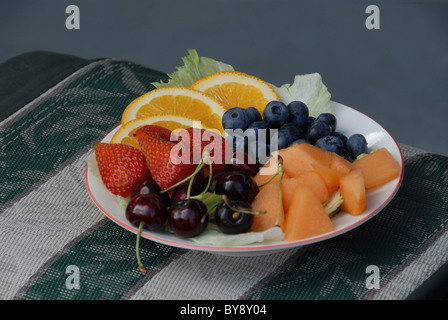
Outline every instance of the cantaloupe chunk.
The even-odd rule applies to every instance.
[[[273,157],[277,157],[277,154],[281,156],[283,160],[284,171],[291,177],[297,176],[307,171],[313,171],[313,164],[316,164],[324,166],[330,166],[331,162],[331,152],[325,150],[315,146],[305,143],[295,144],[287,148],[277,151],[273,153]]]
[[[318,173],[311,171],[307,171],[309,172],[305,172],[299,176],[285,179],[282,180],[283,193],[282,195],[285,212],[289,212],[288,211],[293,201],[296,189],[302,186],[307,186],[316,196],[321,203],[323,203],[327,201],[329,197],[328,191],[325,183]]]
[[[258,172],[253,179],[258,186],[262,185],[266,182],[275,174],[277,169],[277,165],[274,166],[276,167],[272,167],[268,169],[261,171]],[[272,179],[269,183],[276,181],[278,182],[279,180],[279,175],[276,176],[276,177]],[[289,178],[288,174],[284,172],[283,175],[283,179],[285,179]]]
[[[364,177],[364,181],[366,189],[374,188],[382,185],[396,178],[400,175],[401,170],[401,166],[398,162],[386,148],[382,148],[375,151],[352,163],[353,167],[361,169]]]
[[[331,162],[332,152],[327,151],[323,149],[307,143],[303,143],[299,144],[295,144],[297,149],[301,151],[303,153],[308,155],[309,162],[312,163],[316,163],[325,166],[329,166]]]
[[[295,192],[293,201],[287,213],[284,232],[285,236],[284,241],[293,241],[315,236],[335,230],[335,227],[324,208],[322,204],[311,189],[305,186],[300,186]]]
[[[352,163],[341,156],[335,153],[332,153],[330,168],[338,172],[343,175],[347,174],[351,171],[353,167]]]
[[[272,227],[276,226],[280,200],[280,196],[279,181],[272,181],[261,189],[251,204],[253,209],[259,211],[266,211],[266,213],[254,215],[253,218],[253,222],[251,227],[251,231],[255,232],[262,231],[266,230]],[[285,219],[285,215],[283,205],[281,208],[278,224],[283,230],[284,227]]]
[[[346,175],[341,178],[339,183],[340,187],[340,193],[343,199],[343,202],[341,206],[342,210],[352,215],[358,215],[362,213],[366,210],[366,196],[364,180],[363,174],[361,170],[357,168],[355,168]]]
[[[324,182],[326,186],[328,191],[328,195],[330,196],[339,189],[339,179],[344,175],[339,171],[335,170],[329,167],[318,165],[313,165],[314,169],[314,173],[315,171],[321,177]]]

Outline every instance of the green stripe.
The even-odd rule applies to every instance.
[[[166,79],[166,74],[145,68],[135,64],[121,61],[103,60],[81,70],[60,87],[31,104],[26,111],[13,116],[3,123],[0,132],[0,141],[5,152],[0,152],[0,208],[4,208],[13,203],[14,199],[39,185],[71,163],[74,158],[98,141],[120,122],[122,112],[129,103],[142,94],[153,89],[152,82]],[[24,299],[115,299],[120,298],[135,286],[143,275],[138,271],[135,258],[135,235],[109,221],[90,233],[68,244],[66,248],[55,257],[35,275],[28,275],[33,281],[21,290],[19,295]],[[144,240],[142,240],[141,256],[148,268],[153,269],[178,250]],[[64,272],[69,265],[79,266],[81,288],[69,290],[64,286],[68,275]]]
[[[105,61],[72,82],[55,95],[42,102],[8,126],[0,131],[0,142],[4,151],[0,152],[0,205],[5,204],[26,190],[32,187],[63,164],[77,153],[101,138],[119,123],[124,109],[133,100],[143,93],[153,89],[151,82],[164,79],[166,75],[131,63],[114,61]]]
[[[416,254],[434,234],[448,223],[448,208],[442,205],[448,193],[448,158],[436,155],[428,155],[406,164],[403,183],[396,196],[384,210],[365,224],[345,234],[305,249],[292,257],[283,271],[249,294],[248,299],[266,299],[335,300],[339,299],[350,300],[361,299],[372,291],[366,287],[366,280],[370,274],[365,272],[368,265],[378,265],[380,272],[380,285],[385,282],[398,265],[402,265]]]
[[[119,300],[141,281],[144,277],[149,278],[158,271],[157,267],[180,250],[143,239],[141,241],[140,253],[143,264],[151,271],[146,275],[142,274],[138,268],[135,255],[135,246],[136,236],[112,222],[108,221],[71,247],[66,249],[57,260],[48,267],[26,291],[20,299],[27,300]],[[66,281],[72,273],[66,271],[69,266],[75,266],[79,268],[79,289],[67,287]]]
[[[29,102],[38,97],[41,93],[46,91],[73,73],[91,62],[87,60],[69,55],[41,51],[39,52],[30,52],[15,57],[5,62],[0,65],[0,111],[0,121],[5,119]]]

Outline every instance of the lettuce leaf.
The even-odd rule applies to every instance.
[[[197,236],[190,239],[199,244],[212,245],[222,247],[227,247],[240,246],[258,243],[273,241],[279,241],[283,240],[284,235],[280,227],[273,227],[264,231],[258,232],[250,232],[238,234],[226,234],[222,233],[216,225],[209,224],[206,230],[201,234]]]
[[[330,103],[331,95],[325,85],[323,84],[321,75],[318,73],[311,73],[313,74],[297,75],[295,76],[293,84],[285,84],[279,87],[273,86],[274,89],[280,97],[281,101],[287,104],[295,100],[301,101],[307,105],[310,116],[315,117],[322,113],[331,113],[331,107]]]
[[[188,87],[197,80],[210,74],[221,71],[234,71],[234,69],[231,65],[206,57],[200,57],[195,49],[187,50],[188,56],[182,58],[184,65],[180,67],[176,67],[177,71],[167,75],[171,78],[166,82],[161,81],[151,83],[157,88],[169,86],[179,86]]]
[[[339,190],[333,193],[333,194],[327,201],[324,205],[324,207],[326,211],[330,218],[334,217],[341,209],[341,206],[343,202],[343,198],[340,193]]]

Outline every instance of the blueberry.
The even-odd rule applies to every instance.
[[[302,128],[292,123],[287,123],[280,127],[280,131],[282,130],[286,130],[290,132],[290,134],[294,140],[305,137],[305,133]]]
[[[338,153],[341,156],[348,156],[346,149],[346,144],[348,139],[346,135],[336,131],[332,133],[332,136],[335,136],[341,139],[343,143],[343,149],[342,147]]]
[[[234,107],[229,109],[224,113],[224,114],[222,118],[222,124],[224,128],[225,129],[229,129],[233,130],[238,129],[246,130],[250,123],[248,114],[245,109],[238,107]]]
[[[303,126],[306,123],[309,116],[309,110],[308,108],[303,102],[299,101],[292,101],[287,106],[290,112],[290,115],[289,122],[293,123],[299,126]]]
[[[259,147],[257,155],[257,159],[260,165],[264,165],[269,159],[271,155],[270,144],[266,144]]]
[[[328,123],[330,126],[332,130],[331,132],[333,132],[336,130],[337,126],[337,122],[336,118],[333,114],[329,113],[322,113],[315,119],[318,120],[323,121]]]
[[[344,145],[345,146],[347,142],[348,139],[346,135],[345,135],[340,132],[335,131],[335,132],[332,133],[332,135],[337,137],[341,139]]]
[[[250,107],[245,109],[249,117],[249,122],[252,123],[256,121],[260,121],[262,120],[262,116],[258,109],[257,109],[254,107]]]
[[[344,146],[343,141],[339,138],[335,136],[326,136],[319,138],[314,145],[328,151],[338,153],[338,154],[343,150]]]
[[[262,141],[253,141],[248,144],[247,148],[247,152],[249,156],[255,159],[259,165],[262,165],[267,162],[268,159],[270,155],[270,145],[265,143]]]
[[[298,128],[292,127],[287,127],[287,128],[279,130],[278,130],[277,134],[275,134],[271,140],[271,145],[277,146],[278,150],[280,150],[289,147],[293,141],[297,140],[299,137],[300,133],[297,129],[297,131],[293,130]]]
[[[306,133],[306,140],[307,140],[312,144],[313,144],[320,138],[331,134],[331,129],[330,125],[326,122],[322,121],[320,121],[316,119],[309,127]]]
[[[261,139],[265,138],[267,142],[268,141],[270,140],[269,137],[269,131],[271,128],[269,124],[268,124],[264,121],[255,121],[251,123],[246,130],[247,133],[250,134],[249,130],[254,130],[255,135],[256,139]],[[265,130],[265,135],[261,134],[260,136],[260,130]]]
[[[346,149],[349,157],[353,159],[356,159],[359,155],[363,153],[367,153],[367,142],[364,136],[360,134],[354,134],[348,138],[346,145]]]
[[[303,130],[306,132],[311,124],[315,121],[315,117],[309,116],[306,121],[302,126]]]
[[[290,144],[292,145],[297,143],[298,144],[305,143],[309,143],[307,140],[303,139],[298,139],[294,141]]]
[[[288,108],[283,102],[279,101],[270,101],[266,106],[266,107],[263,112],[263,119],[273,128],[278,128],[283,124],[287,122],[290,116],[290,112]]]
[[[236,150],[242,150],[247,151],[248,139],[246,136],[237,134],[232,134],[234,135],[229,135],[226,139],[232,147],[233,148],[232,151],[233,152]]]

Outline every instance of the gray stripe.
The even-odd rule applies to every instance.
[[[123,295],[122,300],[129,300],[140,290],[149,282],[160,272],[168,265],[179,258],[182,255],[188,252],[187,250],[180,250],[172,255],[161,263],[155,270],[153,270],[144,277],[132,288],[127,293]]]
[[[389,276],[387,280],[380,283],[380,290],[371,289],[373,290],[363,298],[365,299],[372,300],[401,300],[406,298],[444,264],[448,261],[447,253],[448,251],[448,226],[445,226],[435,235],[403,264]]]
[[[83,76],[97,66],[103,64],[107,64],[112,60],[110,59],[103,60],[94,62],[82,68],[68,77],[57,85],[26,105],[18,111],[0,123],[0,131],[5,130],[28,113],[40,106],[41,104],[55,96],[68,86],[74,81]],[[81,155],[82,155],[92,148],[91,144],[80,151],[69,160],[63,163],[49,174],[45,175],[36,183],[29,187],[5,205],[6,204],[0,204],[0,215],[5,210],[23,197],[29,194],[33,189],[38,187],[46,181],[47,181],[65,167],[69,165]]]
[[[24,116],[28,113],[37,108],[42,103],[58,94],[75,80],[81,77],[97,66],[100,65],[109,63],[111,61],[115,61],[112,59],[106,59],[97,61],[91,63],[78,70],[55,86],[51,88],[35,99],[24,106],[19,110],[1,122],[0,123],[0,131],[6,128]]]
[[[406,261],[390,274],[387,279],[382,280],[380,290],[373,290],[363,297],[363,299],[370,300],[388,300],[405,299],[417,288],[444,264],[448,261],[448,257],[445,252],[448,252],[448,225],[446,225],[424,243],[416,252],[406,259]],[[405,164],[412,163],[429,154],[422,150],[407,146],[404,146],[403,148],[407,157]]]
[[[153,300],[164,299],[183,300],[187,299],[192,300],[237,300],[262,280],[274,273],[298,250],[292,249],[262,256],[228,256],[198,251],[189,251],[167,265],[130,298],[134,300]]]
[[[268,283],[275,277],[285,271],[290,267],[292,263],[294,263],[299,256],[302,255],[308,250],[314,246],[310,245],[307,245],[309,246],[305,246],[298,249],[274,272],[269,275],[263,279],[262,279],[255,285],[239,297],[239,299],[244,300],[246,300],[259,291],[264,285]]]
[[[103,216],[90,198],[85,185],[85,156],[76,159],[73,163],[59,171],[50,179],[4,210],[0,222],[0,241],[2,248],[0,260],[2,264],[0,271],[0,299],[11,299],[17,296],[18,291],[23,292],[36,276],[42,272],[42,267],[59,254],[67,245],[104,220]]]
[[[15,300],[20,300],[25,295],[29,288],[33,286],[35,283],[50,266],[55,262],[63,255],[67,253],[71,247],[72,247],[81,240],[102,226],[109,221],[106,217],[104,219],[95,224],[84,232],[67,243],[58,253],[53,256],[36,271],[36,273],[31,276],[28,281],[23,287],[18,290],[16,294],[13,298]]]

